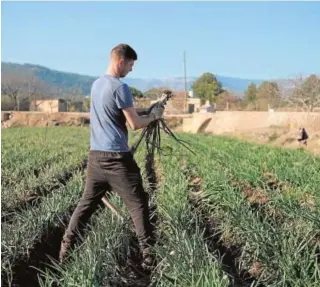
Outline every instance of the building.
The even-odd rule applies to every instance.
[[[187,103],[188,109],[188,113],[199,112],[200,110],[201,105],[201,101],[200,98],[188,98]]]
[[[32,101],[30,105],[30,111],[46,112],[50,113],[61,112],[83,112],[84,108],[83,106],[83,102],[79,101],[67,101],[63,99],[47,99],[45,100],[40,100]]]
[[[191,98],[186,95],[185,91],[174,91],[173,93],[173,97],[168,101],[166,105],[165,114],[169,115],[180,114],[199,112],[201,105],[201,100],[198,98]],[[151,100],[151,104],[157,101],[153,100],[152,102]]]
[[[166,113],[169,114],[175,114],[190,113],[199,112],[201,104],[201,99],[197,98],[190,97],[190,93],[189,92],[187,96],[185,91],[177,91],[173,92],[173,96],[168,103],[168,107],[166,109]]]
[[[48,99],[46,100],[36,100],[31,102],[30,107],[30,111],[35,111],[52,113],[59,112],[65,112],[68,110],[68,106],[66,101],[62,99]]]
[[[173,91],[173,96],[167,103],[165,112],[167,113],[165,114],[179,114],[186,113],[187,111],[187,102],[188,98],[185,92],[183,91]]]

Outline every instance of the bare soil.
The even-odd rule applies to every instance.
[[[8,116],[4,117],[3,115],[9,112],[2,112],[2,128],[17,127],[35,127],[58,126],[82,126],[90,124],[89,117],[89,113],[72,113],[66,112],[54,113],[32,112],[10,112]]]
[[[2,124],[2,128],[19,127],[35,127],[58,126],[85,126],[90,124],[90,113],[63,112],[55,113],[31,112],[2,112],[2,118],[1,122]],[[182,125],[183,121],[183,117],[167,117],[166,121],[168,125],[172,129]]]
[[[286,127],[278,126],[273,126],[267,128],[259,129],[255,129],[251,131],[227,133],[223,134],[225,135],[233,137],[237,139],[260,144],[265,144],[277,147],[281,147],[293,149],[302,149],[306,151],[311,153],[316,156],[320,156],[320,131],[312,130],[308,130],[309,138],[306,145],[301,144],[297,141],[298,135],[298,130],[291,130]]]

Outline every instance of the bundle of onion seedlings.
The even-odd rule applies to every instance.
[[[153,158],[156,150],[159,152],[157,153],[163,153],[163,149],[161,146],[161,130],[162,130],[168,135],[188,150],[194,154],[196,154],[186,145],[189,144],[185,141],[176,137],[172,131],[170,129],[163,118],[161,118],[155,121],[154,121],[147,126],[142,132],[139,138],[136,143],[132,146],[131,151],[134,153],[137,149],[143,139],[145,139],[146,145],[146,149],[147,155]]]
[[[176,137],[170,129],[163,118],[151,122],[148,126],[144,128],[140,136],[136,142],[131,149],[132,153],[136,153],[135,152],[144,139],[146,146],[145,163],[145,167],[147,183],[146,187],[149,194],[150,210],[150,222],[152,223],[153,233],[153,239],[157,238],[156,237],[155,233],[156,227],[157,218],[156,209],[156,196],[155,192],[157,187],[157,178],[155,166],[154,156],[156,151],[160,154],[164,155],[164,148],[161,147],[161,130],[187,149],[194,154],[195,154],[187,145],[188,143]]]
[[[188,143],[176,137],[170,129],[163,118],[158,119],[158,120],[151,122],[148,126],[144,128],[137,142],[133,145],[131,149],[132,153],[136,151],[142,140],[145,138],[147,155],[146,154],[147,158],[154,158],[155,149],[160,153],[163,153],[163,149],[161,147],[161,140],[160,133],[161,129],[167,134],[171,137],[177,142],[194,154],[194,153],[187,145]],[[164,107],[169,99],[173,96],[171,90],[165,90],[161,98],[155,105],[159,105]]]

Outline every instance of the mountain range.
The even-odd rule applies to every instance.
[[[77,89],[85,95],[89,95],[92,83],[99,76],[91,76],[65,72],[54,70],[43,66],[31,64],[21,64],[5,62],[1,62],[1,68],[2,78],[5,73],[12,72],[19,73],[23,75],[28,73],[34,75],[46,84],[51,87],[53,86],[62,89],[68,90],[73,89]],[[185,81],[184,77],[165,78],[165,79],[132,78],[128,77],[121,80],[131,86],[144,92],[152,88],[166,87],[178,91],[183,91],[185,88]],[[253,82],[258,85],[264,81],[262,80],[255,80],[221,76],[216,74],[217,80],[221,82],[224,89],[241,94],[245,91],[250,83]],[[188,89],[191,89],[192,84],[198,77],[187,77],[187,85]]]

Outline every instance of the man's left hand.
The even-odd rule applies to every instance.
[[[164,108],[163,106],[158,104],[159,105],[154,106],[151,111],[150,114],[154,114],[156,120],[162,117],[164,112]]]

